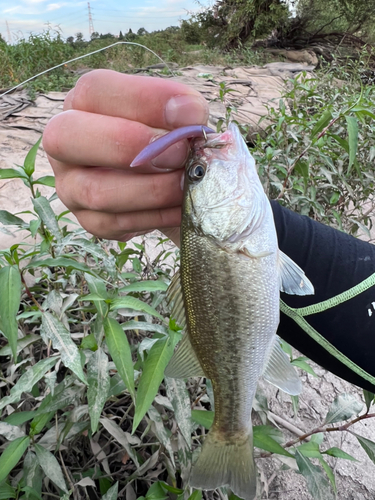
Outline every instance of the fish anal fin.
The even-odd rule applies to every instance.
[[[165,373],[167,377],[175,378],[206,377],[200,363],[194,351],[188,334],[186,332],[183,337],[166,368]]]
[[[213,427],[206,437],[201,452],[196,463],[193,468],[190,480],[190,485],[195,488],[210,490],[223,486],[228,485],[233,492],[239,497],[245,500],[254,500],[256,496],[256,469],[253,457],[253,441],[252,434],[244,436],[241,440],[233,442],[233,437],[228,441],[218,432]]]
[[[285,254],[279,250],[278,264],[280,285],[280,290],[286,293],[296,295],[307,295],[314,294],[314,288],[302,269],[291,259]]]
[[[293,365],[291,365],[289,358],[286,353],[282,349],[277,336],[270,353],[268,361],[265,366],[263,374],[263,378],[273,385],[274,385],[285,392],[291,395],[298,395],[302,390],[302,384],[297,372]]]

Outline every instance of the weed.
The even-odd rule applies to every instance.
[[[369,231],[372,226],[371,214],[374,210],[374,200],[373,196],[375,177],[373,162],[375,155],[375,136],[373,122],[375,118],[374,93],[373,87],[360,88],[359,83],[343,82],[340,89],[332,73],[328,73],[317,78],[311,78],[304,74],[290,81],[290,89],[279,103],[278,109],[270,104],[267,119],[272,121],[266,129],[264,137],[259,138],[253,153],[257,161],[261,178],[270,197],[279,199],[287,206],[303,214],[337,227],[353,234],[359,231],[370,237]]]
[[[27,230],[28,239],[0,253],[0,357],[2,361],[0,376],[1,408],[0,435],[6,446],[0,457],[0,498],[69,498],[72,492],[103,499],[128,498],[164,499],[173,495],[180,499],[200,500],[201,494],[190,489],[187,484],[193,456],[213,418],[210,382],[192,378],[188,383],[163,377],[164,369],[182,332],[169,316],[164,299],[167,286],[179,263],[179,253],[160,236],[157,241],[158,255],[151,259],[145,239],[132,243],[111,243],[87,237],[82,228],[70,229],[69,213],[54,215],[50,203],[56,197],[45,198],[38,192],[38,185],[55,186],[53,177],[34,178],[37,143],[28,154],[22,166],[0,170],[0,179],[18,179],[29,187],[33,203],[32,220],[27,222],[19,215],[0,210],[0,221],[5,227]],[[292,80],[287,94],[277,110],[270,105],[268,118],[271,122],[264,137],[259,138],[253,151],[266,189],[270,195],[295,209],[354,233],[371,227],[368,210],[362,206],[373,198],[374,176],[372,165],[375,154],[373,125],[374,114],[374,90],[370,87],[361,89],[354,78],[338,91],[332,71],[327,71],[320,80],[301,77]],[[272,417],[266,400],[259,392],[254,406],[264,425],[254,427],[254,442],[260,458],[276,454],[295,464],[307,479],[308,488],[317,500],[333,498],[336,487],[334,474],[326,461],[326,455],[350,461],[354,458],[340,449],[328,447],[324,434],[346,431],[355,423],[375,416],[370,411],[375,395],[364,391],[365,404],[349,394],[336,396],[323,424],[295,440],[286,440],[280,430],[268,424]],[[2,47],[4,57],[0,59],[1,75],[9,85],[29,75],[34,62],[27,43],[22,41],[18,48]],[[110,64],[118,70],[154,62],[144,51],[114,47],[111,52],[89,59],[93,66]],[[49,57],[48,66],[77,54],[75,47],[46,34],[44,39],[33,42],[41,58]],[[62,70],[53,76],[33,84],[36,91],[64,86],[71,76]],[[155,37],[152,48],[161,55],[178,56],[172,38]],[[359,443],[373,462],[375,454],[375,443],[356,434]],[[203,49],[199,56],[203,62],[230,56]],[[291,361],[311,374],[311,369],[303,357]],[[224,103],[230,89],[221,84],[219,97]],[[56,58],[48,46],[55,43],[61,51]],[[228,107],[225,122],[231,121],[233,110]],[[223,488],[219,497],[227,500],[230,493]],[[17,60],[26,64],[16,75]],[[310,458],[317,458],[322,469],[311,463]],[[91,49],[109,41],[96,40]],[[79,51],[88,51],[87,45],[80,44]],[[179,61],[187,61],[190,55],[185,53]],[[284,349],[291,355],[290,347],[284,343]],[[338,428],[330,425],[345,420]],[[314,491],[313,484],[323,486]]]
[[[29,235],[26,241],[0,253],[0,308],[1,408],[0,435],[8,444],[0,457],[0,498],[45,498],[53,496],[67,500],[71,494],[101,494],[104,500],[133,496],[164,499],[171,495],[194,500],[202,497],[200,492],[191,492],[188,482],[192,459],[191,447],[195,450],[213,418],[210,382],[192,378],[186,386],[184,381],[164,378],[164,371],[182,332],[169,315],[165,305],[165,291],[179,261],[178,251],[169,246],[166,239],[158,238],[156,248],[160,250],[155,258],[150,258],[145,240],[132,243],[111,243],[88,238],[82,228],[69,229],[68,212],[55,216],[50,204],[55,197],[42,197],[37,185],[54,186],[54,178],[50,176],[34,179],[34,164],[39,141],[28,154],[22,166],[0,170],[0,179],[19,178],[29,187],[33,203],[32,220],[28,223],[18,216],[1,209],[0,222],[6,226],[26,230]],[[272,418],[265,398],[259,392],[254,405],[265,425],[254,426],[254,445],[262,451],[257,458],[279,455],[292,460],[307,479],[310,492],[313,484],[320,484],[318,500],[331,499],[336,488],[334,475],[324,456],[353,460],[351,456],[337,448],[326,448],[324,433],[346,431],[356,422],[373,417],[370,410],[375,395],[365,392],[366,410],[362,411],[363,403],[349,394],[340,395],[333,402],[324,423],[297,439],[286,441],[279,429],[265,423]],[[358,441],[373,461],[375,443],[356,434]],[[302,357],[291,361],[311,374],[313,370]],[[317,458],[323,470],[311,464],[311,457]],[[219,495],[225,500],[230,494],[224,487]],[[331,427],[332,422],[348,421],[339,427]],[[291,354],[289,345],[284,344],[284,349]],[[282,176],[275,188],[284,182]],[[310,443],[302,442],[312,435]],[[292,196],[287,185],[288,198]]]

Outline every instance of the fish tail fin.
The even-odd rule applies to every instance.
[[[243,436],[238,440],[226,439],[226,435],[212,429],[206,437],[201,452],[197,461],[193,468],[190,480],[190,485],[195,488],[211,490],[227,484],[235,494],[245,500],[254,500],[256,495],[256,469],[253,456],[253,442],[252,429],[250,434]]]

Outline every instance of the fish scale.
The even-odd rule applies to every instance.
[[[252,404],[257,382],[263,367],[267,347],[272,340],[278,324],[278,315],[269,316],[269,310],[278,309],[278,288],[272,285],[276,278],[267,280],[267,271],[270,267],[267,257],[261,262],[245,259],[220,249],[208,239],[195,234],[183,220],[182,226],[181,257],[181,283],[187,314],[188,329],[192,344],[206,376],[211,379],[214,391],[215,409],[215,418],[213,427],[224,433],[249,433]],[[266,280],[256,279],[257,274],[266,276]],[[256,267],[265,267],[265,273],[260,269]],[[267,281],[272,284],[268,288]]]
[[[192,153],[185,170],[184,200],[182,214],[180,283],[185,310],[186,328],[185,338],[166,370],[166,375],[184,377],[200,373],[211,380],[214,394],[215,417],[212,427],[204,442],[200,456],[193,468],[190,483],[193,487],[208,489],[228,485],[236,495],[248,500],[253,500],[256,494],[256,470],[253,457],[253,445],[251,411],[258,381],[262,374],[272,383],[292,394],[298,394],[301,386],[298,377],[276,339],[276,333],[279,321],[279,289],[298,294],[312,293],[313,289],[300,268],[279,250],[272,212],[255,169],[255,163],[246,146],[237,127],[232,123],[227,132],[205,139],[196,139],[192,145]],[[193,371],[188,369],[190,360]]]
[[[186,331],[165,372],[168,377],[186,378],[190,376],[203,376],[211,379],[214,393],[215,418],[211,429],[205,438],[200,455],[193,468],[190,480],[191,486],[208,490],[227,485],[238,496],[246,500],[254,500],[256,493],[256,470],[254,462],[251,416],[252,404],[260,376],[292,395],[300,394],[301,386],[298,376],[281,347],[276,335],[279,318],[279,290],[300,295],[313,293],[313,287],[300,268],[278,249],[276,232],[271,208],[258,177],[254,161],[236,125],[232,123],[226,132],[219,134],[203,133],[198,125],[177,130],[148,146],[133,163],[152,159],[168,146],[184,137],[203,137],[192,142],[190,158],[185,169],[181,235],[181,269],[173,278],[167,294],[172,316]]]

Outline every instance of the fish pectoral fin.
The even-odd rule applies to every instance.
[[[239,251],[239,252],[247,257],[252,258],[260,258],[268,256],[273,254],[275,252],[269,251],[255,252],[251,250],[251,248],[244,246]]]
[[[278,262],[279,278],[280,290],[286,293],[296,295],[307,295],[314,294],[314,288],[302,269],[291,259],[284,253],[279,250]]]
[[[186,332],[183,337],[165,370],[165,376],[175,378],[204,377],[205,377],[204,372],[192,346],[189,335]]]
[[[166,293],[167,303],[170,308],[171,315],[182,329],[186,328],[186,317],[185,306],[182,292],[180,276],[180,271],[178,270],[173,277],[169,286]]]
[[[263,374],[263,378],[283,391],[291,395],[298,395],[302,390],[302,384],[297,372],[293,365],[291,365],[289,358],[286,353],[282,350],[279,337],[277,335],[275,341],[270,353],[268,361],[265,365]]]
[[[193,468],[190,480],[190,484],[193,488],[197,488],[207,490],[212,490],[222,486],[228,485],[233,492],[239,497],[245,500],[255,500],[257,487],[257,478],[256,469],[253,457],[253,444],[252,431],[249,435],[245,435],[241,440],[233,442],[233,438],[226,440],[225,436],[212,428],[204,440],[201,452],[196,463]]]

